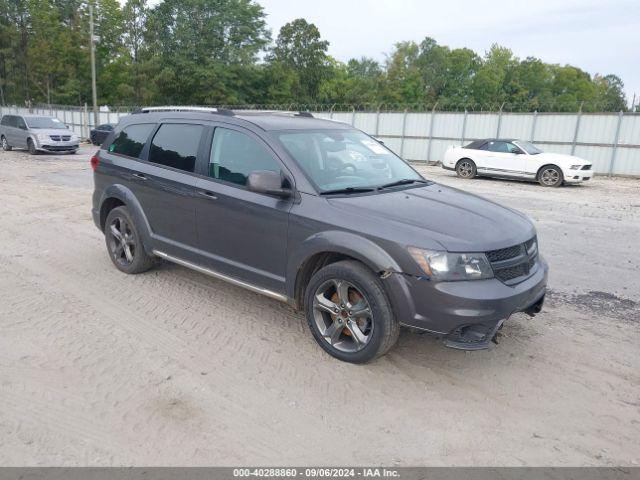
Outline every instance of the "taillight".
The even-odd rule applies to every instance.
[[[93,155],[90,160],[90,164],[93,171],[95,171],[98,165],[99,161],[97,155]]]

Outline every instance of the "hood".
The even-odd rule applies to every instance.
[[[37,128],[30,128],[30,130],[37,134],[56,135],[75,135],[73,134],[75,133],[68,129],[57,129]]]
[[[592,164],[592,162],[576,156],[564,154],[545,152],[533,156],[533,158],[536,158],[545,163],[552,163],[556,164],[561,167],[568,167],[572,165],[578,165]]]
[[[389,229],[384,236],[393,237],[394,241],[417,247],[432,248],[434,241],[450,252],[473,252],[486,251],[503,248],[524,242],[535,235],[535,228],[529,219],[523,214],[480,197],[438,184],[432,184],[423,187],[370,195],[341,197],[328,199],[333,207],[370,219],[367,224],[374,225],[376,230]]]

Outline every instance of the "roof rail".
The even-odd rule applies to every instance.
[[[242,115],[273,115],[290,116],[310,118],[314,118],[311,112],[305,111],[296,111],[274,110],[252,110],[235,110],[234,113]]]
[[[231,110],[219,108],[211,107],[183,106],[157,106],[155,107],[141,107],[134,109],[133,114],[149,113],[154,112],[195,112],[210,113],[230,116],[234,116],[234,112]]]

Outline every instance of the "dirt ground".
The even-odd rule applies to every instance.
[[[613,465],[640,465],[640,180],[597,178],[585,186],[545,189],[537,185],[487,179],[464,181],[436,167],[421,167],[426,177],[491,198],[527,213],[538,225],[541,250],[550,264],[550,293],[544,311],[534,319],[518,314],[505,324],[500,344],[487,351],[470,353],[447,349],[431,336],[404,331],[392,353],[367,366],[354,366],[331,359],[314,342],[301,316],[282,304],[169,263],[141,276],[124,276],[109,263],[102,236],[90,218],[91,172],[87,161],[92,150],[85,147],[77,156],[30,156],[24,152],[0,152],[0,465],[331,465]]]

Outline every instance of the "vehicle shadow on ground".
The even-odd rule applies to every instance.
[[[249,344],[260,341],[264,336],[263,332],[269,332],[270,338],[289,338],[291,342],[283,343],[273,347],[284,354],[294,356],[303,363],[319,361],[324,364],[341,363],[322,351],[315,342],[308,327],[304,313],[284,304],[168,262],[162,262],[158,267],[145,275],[160,275],[172,277],[165,279],[176,287],[174,295],[195,295],[193,291],[181,291],[190,289],[189,285],[194,282],[202,290],[198,295],[206,298],[209,305],[224,310],[231,299],[240,306],[233,326],[245,335],[253,336]],[[535,320],[523,314],[515,314],[503,327],[497,344],[492,344],[488,350],[469,352],[444,347],[441,336],[402,328],[398,341],[388,354],[365,365],[352,368],[364,368],[382,377],[394,372],[396,368],[387,369],[398,363],[407,363],[417,368],[433,368],[434,362],[439,363],[441,369],[451,366],[482,370],[489,367],[498,359],[504,360],[516,348],[523,355],[529,350],[535,351],[537,339]],[[213,330],[226,327],[218,322],[210,324]],[[527,343],[531,346],[523,348]]]

